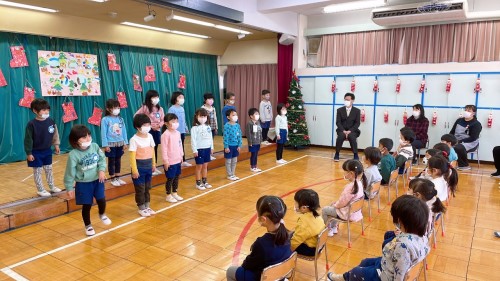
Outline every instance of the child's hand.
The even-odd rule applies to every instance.
[[[110,147],[104,147],[105,152],[110,152],[111,151]]]
[[[30,161],[30,162],[35,160],[35,157],[32,155],[28,155],[27,160]]]
[[[71,191],[67,191],[67,198],[69,199],[73,199],[74,197],[75,191],[73,190]]]
[[[277,135],[277,140],[280,140],[281,139],[280,135]]]
[[[132,177],[133,179],[137,179],[139,177],[139,173],[132,172]]]
[[[229,153],[230,151],[230,149],[229,148],[225,148],[224,151],[225,153]]]
[[[126,151],[128,149],[128,145],[125,144],[123,147],[123,151]]]
[[[241,148],[239,147],[238,146],[237,151],[240,152]]]
[[[99,182],[104,183],[104,182],[106,179],[104,171],[99,171],[98,178],[99,178]]]
[[[156,167],[154,165],[152,168],[152,172],[153,174],[156,170]]]
[[[167,171],[168,170],[170,165],[168,163],[164,163],[163,168],[164,166],[165,171]]]
[[[55,145],[54,148],[55,146],[55,152],[56,154],[60,154],[60,149],[59,145]]]
[[[214,152],[214,149],[211,149],[211,153],[213,156]]]
[[[193,154],[195,158],[198,157],[198,152],[197,152],[193,153]]]

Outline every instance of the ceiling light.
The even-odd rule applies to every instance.
[[[155,27],[146,25],[139,24],[128,22],[122,22],[121,24],[129,26],[141,28],[153,30],[157,31],[166,32],[170,32],[170,30],[162,28]]]
[[[103,3],[108,1],[110,0],[89,0],[94,2]]]
[[[190,33],[180,31],[172,30],[171,32],[175,34],[177,34],[181,35],[194,37],[206,39],[211,38],[208,36],[202,35]]]
[[[323,13],[331,13],[349,11],[364,9],[380,7],[380,6],[384,6],[386,1],[384,0],[367,0],[365,1],[349,2],[340,4],[336,4],[328,6],[323,8]]]
[[[148,15],[144,17],[144,21],[147,22],[154,20],[156,17],[156,13],[155,11],[151,9],[150,5],[148,3],[147,7],[148,5]]]
[[[242,39],[247,35],[243,34],[238,34],[237,37],[238,39]]]
[[[235,28],[233,28],[221,25],[215,25],[216,28],[229,31],[238,33],[247,35],[250,34],[252,33],[250,32],[239,29]]]
[[[199,20],[189,18],[175,15],[173,15],[173,19],[176,20],[187,22],[191,23],[205,26],[214,27],[215,25],[215,24]]]
[[[14,7],[19,8],[28,9],[46,12],[49,12],[54,13],[59,11],[57,10],[51,9],[42,7],[24,4],[17,3],[8,1],[0,1],[0,5],[2,5]]]

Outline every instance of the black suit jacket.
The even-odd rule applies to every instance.
[[[359,137],[360,133],[359,127],[360,125],[360,110],[357,108],[353,106],[351,109],[349,116],[347,116],[347,111],[345,106],[341,107],[342,108],[337,109],[337,114],[336,119],[337,131],[338,135],[344,131],[350,131],[357,134]]]

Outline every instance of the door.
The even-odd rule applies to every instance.
[[[313,145],[332,146],[333,142],[332,140],[333,126],[333,105],[319,105],[309,104],[304,106],[306,110],[306,120],[311,143]]]

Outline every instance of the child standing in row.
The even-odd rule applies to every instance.
[[[147,115],[150,119],[150,123],[151,129],[149,133],[152,135],[155,144],[154,149],[155,159],[158,159],[157,154],[158,145],[160,145],[161,139],[161,133],[160,131],[163,126],[164,118],[164,112],[163,108],[159,104],[160,99],[158,91],[153,90],[149,90],[146,94],[145,101],[142,107],[135,113],[134,117],[138,114],[143,114]],[[155,167],[153,175],[158,175],[162,172]]]
[[[234,181],[240,179],[235,174],[236,165],[239,154],[242,144],[242,135],[240,127],[238,123],[238,116],[236,111],[232,109],[226,110],[226,117],[228,121],[224,126],[224,132],[223,136],[224,140],[224,155],[227,174],[227,179]]]
[[[183,152],[184,153],[182,165],[186,167],[192,166],[191,164],[185,161],[185,151],[184,147],[185,135],[189,132],[186,121],[185,111],[183,105],[185,101],[184,96],[182,92],[177,91],[172,93],[172,96],[170,101],[172,105],[168,110],[168,112],[176,115],[178,119],[179,126],[177,130],[180,132]]]
[[[389,184],[391,172],[395,170],[396,168],[396,162],[394,158],[390,153],[390,152],[393,147],[393,142],[391,139],[387,138],[383,138],[379,140],[379,150],[381,151],[382,157],[379,166],[380,173],[382,177],[381,184],[385,185]]]
[[[268,90],[263,90],[261,96],[262,99],[259,106],[259,112],[263,115],[260,115],[260,121],[262,129],[262,141],[265,145],[269,144],[267,135],[268,135],[269,130],[273,116],[272,105],[270,101],[270,91]]]
[[[287,110],[283,103],[277,104],[277,110],[278,114],[275,119],[275,126],[277,139],[276,144],[277,142],[276,159],[278,164],[284,164],[288,162],[282,158],[283,151],[284,145],[288,139],[288,123],[286,113],[287,115]]]
[[[195,113],[193,122],[193,126],[191,129],[191,145],[196,164],[195,174],[196,180],[196,188],[199,190],[203,190],[213,187],[207,181],[207,172],[208,164],[211,160],[210,155],[213,154],[213,149],[214,149],[212,136],[208,118],[208,113],[205,109],[199,108]]]
[[[216,111],[214,105],[213,107],[214,101],[214,95],[211,93],[205,93],[204,96],[204,103],[201,108],[206,109],[209,115],[208,118],[212,133],[212,138],[214,138],[216,134],[217,136],[218,127]]]
[[[102,146],[105,152],[105,155],[108,159],[108,172],[113,186],[118,186],[126,184],[126,182],[120,179],[121,165],[121,158],[128,147],[128,142],[126,128],[124,120],[120,115],[120,105],[117,99],[108,99],[106,102],[106,115],[101,121],[101,130]]]
[[[365,199],[370,198],[371,194],[372,185],[377,182],[379,182],[383,179],[378,169],[378,164],[381,159],[381,153],[379,149],[375,147],[367,147],[364,151],[364,162],[367,167],[364,171],[364,174],[367,180],[367,184],[364,189]]]
[[[248,143],[248,149],[251,154],[250,161],[250,166],[251,166],[250,170],[253,172],[261,172],[262,170],[257,167],[257,161],[258,153],[260,149],[260,144],[262,139],[262,135],[263,129],[260,124],[259,119],[260,118],[259,113],[256,108],[252,108],[248,110],[249,120],[246,126],[246,135]]]
[[[94,197],[98,206],[99,217],[105,225],[109,225],[113,222],[105,215],[106,203],[104,189],[106,163],[105,156],[97,144],[92,142],[91,133],[89,129],[83,125],[74,125],[70,131],[69,140],[70,145],[74,148],[68,155],[67,163],[64,178],[64,183],[69,197],[74,198],[76,193],[76,205],[82,205],[82,218],[84,223],[86,236],[91,236],[95,234],[95,231],[91,224],[90,213]]]
[[[181,168],[182,159],[184,154],[179,131],[177,131],[179,124],[177,116],[171,113],[167,113],[164,119],[165,123],[162,129],[163,133],[161,137],[163,164],[167,180],[165,184],[166,194],[166,202],[175,203],[184,199],[177,194],[178,185]]]
[[[57,127],[53,119],[49,117],[50,115],[50,105],[44,99],[38,98],[31,102],[30,109],[36,116],[33,120],[29,121],[25,130],[24,147],[27,157],[27,161],[28,167],[32,167],[37,194],[42,197],[50,197],[51,193],[47,192],[43,186],[42,177],[42,169],[45,171],[46,179],[49,186],[50,192],[61,192],[59,188],[55,187],[54,182],[52,166],[52,145],[54,146],[56,155],[60,153],[59,143],[60,144]]]
[[[225,96],[225,104],[223,108],[222,109],[222,114],[223,122],[224,126],[228,121],[226,117],[225,119],[226,113],[227,111],[231,109],[236,111],[236,107],[234,106],[235,102],[235,94],[233,93],[227,93]]]
[[[141,216],[146,217],[156,214],[156,212],[150,208],[150,193],[152,172],[156,170],[155,152],[154,154],[155,143],[153,136],[149,133],[151,129],[151,122],[148,116],[144,114],[135,114],[133,121],[134,128],[137,130],[135,135],[130,140],[129,150],[130,154],[130,162],[132,173],[132,177],[135,190],[135,200],[139,210],[138,211]]]
[[[315,256],[317,243],[317,238],[320,232],[325,228],[325,224],[318,212],[320,208],[318,193],[311,189],[302,189],[295,193],[294,200],[294,208],[297,213],[301,214],[298,219],[295,230],[291,238],[291,249],[301,255],[308,256]]]

